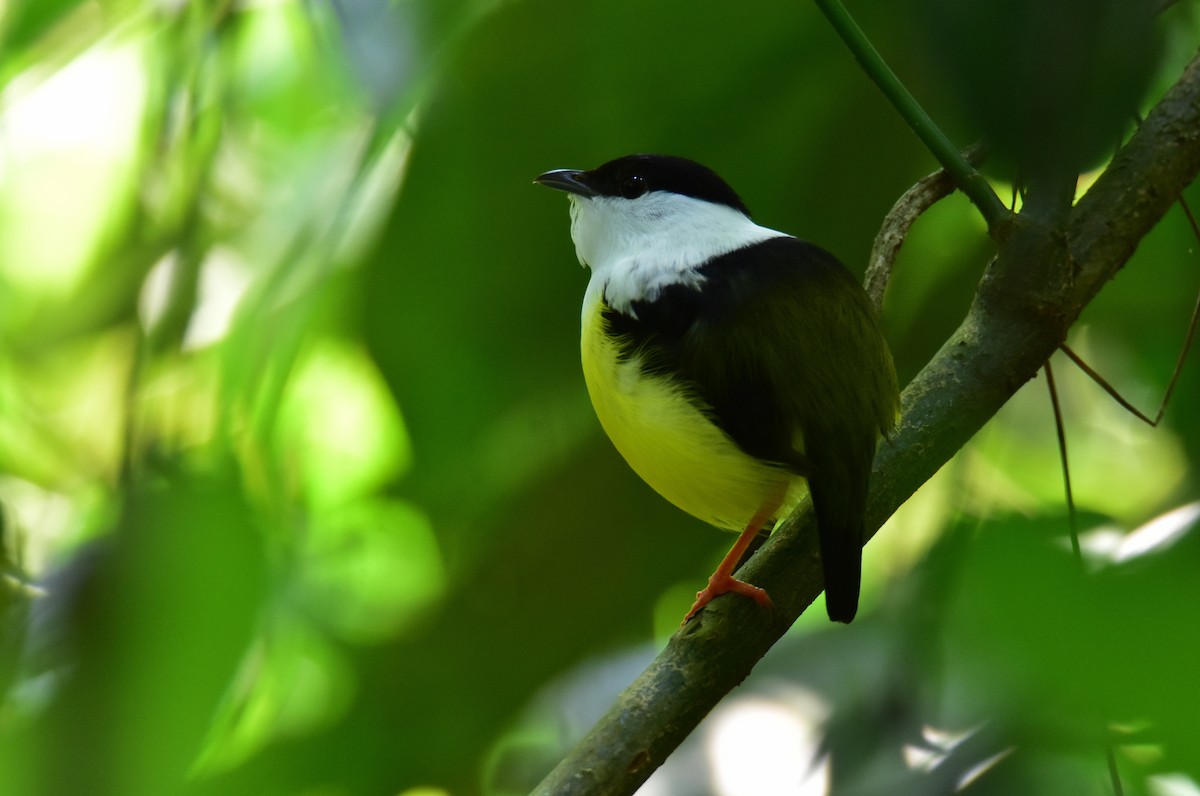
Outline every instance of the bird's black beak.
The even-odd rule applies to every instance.
[[[592,197],[597,196],[598,192],[586,183],[587,172],[578,170],[566,169],[557,169],[542,174],[535,178],[534,182],[548,187],[584,197]]]

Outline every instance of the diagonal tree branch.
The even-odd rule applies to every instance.
[[[891,440],[883,444],[875,463],[866,523],[871,534],[960,448],[1048,360],[1086,304],[1126,264],[1138,245],[1200,171],[1200,56],[1192,62],[1091,189],[1072,210],[1063,200],[1064,182],[1032,187],[1025,208],[998,237],[998,250],[961,325],[903,393],[903,416]],[[632,793],[655,770],[723,696],[744,679],[758,660],[820,593],[822,586],[812,506],[806,502],[772,537],[742,571],[744,577],[769,589],[777,609],[772,616],[746,600],[718,600],[675,635],[654,662],[622,693],[606,715],[534,792],[540,796],[573,796]]]

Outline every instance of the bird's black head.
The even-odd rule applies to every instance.
[[[696,162],[680,157],[652,154],[636,154],[617,158],[589,171],[559,170],[540,175],[536,181],[547,186],[584,196],[602,196],[635,199],[651,191],[664,191],[730,207],[748,216],[747,208],[735,191],[712,170]]]

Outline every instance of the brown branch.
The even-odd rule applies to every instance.
[[[1113,277],[1200,169],[1200,57],[1192,63],[1069,216],[1053,226],[1027,208],[997,237],[999,249],[962,324],[904,392],[900,426],[877,455],[866,521],[871,534],[934,473],[1040,368],[1063,340],[1069,326],[1106,281]],[[541,796],[573,796],[633,793],[725,694],[738,684],[822,589],[811,504],[805,503],[772,537],[740,573],[770,591],[777,609],[772,616],[747,600],[717,600],[677,634],[568,757],[564,759],[534,792]]]
[[[955,182],[949,173],[941,169],[924,177],[905,192],[895,203],[885,218],[873,244],[864,278],[864,287],[876,311],[881,311],[886,290],[900,249],[917,219],[936,203],[956,190]],[[964,161],[977,168],[986,157],[986,148],[979,143],[963,152]]]

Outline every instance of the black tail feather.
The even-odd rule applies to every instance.
[[[817,518],[822,566],[824,577],[827,613],[832,621],[850,623],[855,617],[859,602],[865,506],[870,469],[874,453],[874,439],[860,440],[856,446],[853,435],[847,435],[838,440],[835,436],[822,441],[823,445],[811,444],[808,453],[813,459],[813,471],[808,480]]]
[[[853,529],[840,527],[829,528],[818,518],[821,556],[825,585],[826,607],[830,620],[849,624],[855,617],[858,608],[861,578],[861,524],[856,534]]]

